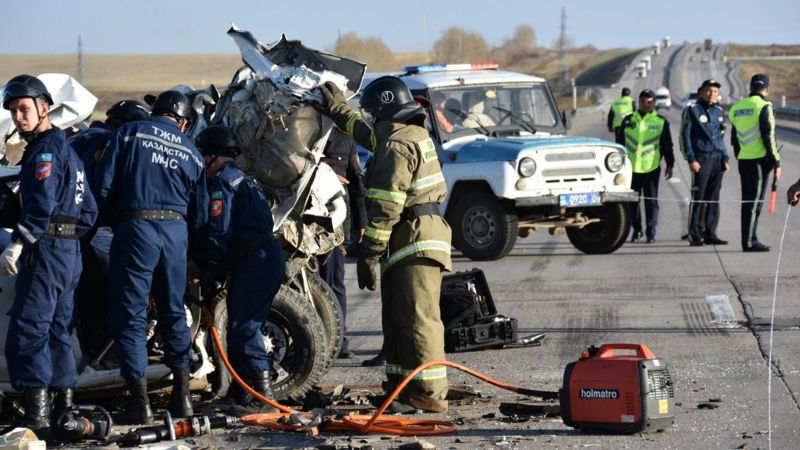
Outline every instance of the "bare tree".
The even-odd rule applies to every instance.
[[[337,40],[334,47],[334,53],[361,61],[367,64],[370,71],[383,71],[396,69],[392,52],[386,44],[379,38],[373,37],[361,38],[355,33],[350,32],[340,36]]]
[[[486,59],[489,53],[488,47],[482,36],[476,33],[466,31],[458,27],[451,27],[446,30],[443,35],[434,45],[434,56],[436,61],[443,64],[450,63],[465,63],[482,60]]]
[[[536,47],[536,33],[532,26],[528,25],[521,25],[516,28],[514,34],[511,38],[504,41],[503,45],[510,53],[515,54],[525,53]]]

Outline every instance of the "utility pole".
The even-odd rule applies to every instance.
[[[561,80],[562,82],[566,80],[565,52],[566,42],[566,15],[565,8],[566,7],[562,6],[561,17],[560,33],[558,49],[559,54],[561,73]]]
[[[423,7],[422,14],[422,20],[423,30],[424,42],[426,54],[426,63],[430,63],[431,61],[430,49],[428,39],[427,26],[427,22],[426,11]]]
[[[83,84],[83,44],[81,35],[79,33],[78,38],[77,47],[77,80]]]

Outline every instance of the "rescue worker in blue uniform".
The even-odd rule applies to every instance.
[[[343,312],[343,320],[346,325],[347,305],[347,296],[344,278],[346,249],[353,241],[360,242],[366,225],[366,216],[365,201],[366,193],[355,143],[349,136],[334,127],[323,152],[323,161],[332,168],[345,188],[345,201],[347,205],[347,217],[343,225],[345,240],[342,246],[335,248],[329,253],[318,256],[320,276],[332,289],[338,300]],[[337,358],[344,359],[352,357],[346,336]]]
[[[774,169],[774,180],[778,180],[781,174],[780,159],[775,138],[775,120],[771,102],[766,100],[769,90],[769,77],[765,74],[755,74],[751,79],[749,96],[733,106],[729,112],[732,125],[731,142],[738,161],[738,168],[741,179],[742,203],[741,210],[741,239],[743,252],[769,252],[770,247],[760,242],[757,236],[757,227],[770,172]]]
[[[189,98],[177,91],[164,91],[154,102],[151,119],[128,123],[116,131],[97,169],[102,175],[100,190],[101,208],[114,225],[114,237],[111,245],[108,283],[109,328],[114,334],[121,373],[131,393],[131,398],[119,422],[125,424],[150,424],[154,420],[147,392],[147,354],[145,333],[149,294],[154,298],[158,313],[158,325],[164,344],[164,363],[172,369],[173,386],[168,408],[174,417],[185,417],[193,414],[189,390],[190,338],[183,301],[186,285],[188,235],[206,222],[208,204],[202,156],[189,137],[183,134],[191,108]]]
[[[0,256],[0,272],[8,276],[16,275],[14,303],[9,313],[10,321],[6,339],[5,354],[12,386],[22,393],[22,405],[25,410],[21,425],[34,430],[41,438],[50,439],[50,406],[48,389],[54,391],[53,413],[55,417],[72,405],[72,392],[75,387],[75,359],[72,349],[72,320],[75,290],[81,270],[80,236],[92,227],[97,217],[96,202],[87,186],[83,165],[73,150],[66,142],[64,132],[53,126],[47,117],[53,100],[43,83],[36,77],[24,75],[13,78],[6,86],[3,95],[3,108],[9,110],[14,124],[27,145],[21,161],[20,186],[21,215],[13,230],[10,243]]]
[[[633,167],[631,189],[644,197],[646,223],[645,234],[647,243],[655,243],[655,238],[659,207],[657,202],[661,158],[666,161],[665,178],[670,179],[673,173],[674,159],[673,146],[668,119],[655,112],[655,95],[651,89],[645,89],[640,94],[638,100],[639,110],[630,115],[626,116],[616,133],[616,142],[626,147],[628,157]],[[631,242],[638,242],[642,237],[641,212],[639,202],[630,203],[632,230]]]
[[[129,122],[150,119],[150,110],[144,103],[134,100],[122,100],[111,106],[106,113],[105,127],[91,127],[81,131],[70,137],[67,141],[73,148],[83,162],[92,193],[97,197],[99,193],[99,185],[101,179],[94,170],[98,162],[102,157],[114,131],[122,125]]]
[[[692,187],[692,200],[689,213],[689,241],[691,246],[716,245],[724,245],[728,242],[718,237],[716,231],[719,220],[719,197],[723,176],[729,169],[729,157],[724,145],[725,113],[717,103],[721,84],[715,80],[710,79],[703,82],[700,88],[697,102],[685,111],[681,133],[681,148],[693,174]],[[706,204],[704,231],[701,221],[702,217],[700,205],[701,200]]]
[[[285,263],[281,248],[274,236],[271,204],[256,181],[238,168],[234,160],[241,152],[236,137],[229,128],[219,125],[206,127],[197,137],[196,144],[205,159],[207,186],[210,198],[207,223],[192,242],[194,259],[200,268],[204,287],[229,278],[227,297],[227,335],[228,355],[235,370],[251,387],[268,398],[273,398],[270,377],[271,363],[264,344],[261,328],[269,313],[275,296],[280,288],[285,270]],[[231,404],[230,413],[240,415],[258,412],[277,412],[276,408],[270,411],[235,382],[229,388],[228,398]],[[204,296],[210,299],[216,294],[213,290],[204,290]]]
[[[121,100],[107,109],[105,121],[81,131],[67,139],[84,164],[88,184],[94,196],[99,198],[99,191],[102,178],[94,168],[103,156],[114,131],[127,122],[150,119],[150,108],[143,103],[135,100]],[[80,323],[105,324],[107,316],[107,300],[104,295],[96,295],[97,291],[107,292],[107,279],[105,270],[98,259],[95,249],[91,242],[98,226],[104,226],[99,219],[94,228],[84,235],[81,241],[82,260],[83,268],[76,294],[82,301],[76,304],[76,321]],[[106,326],[84,327],[84,353],[89,354],[100,352],[108,340],[108,331]]]

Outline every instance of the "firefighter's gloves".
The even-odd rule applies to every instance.
[[[371,291],[375,291],[377,284],[377,272],[376,268],[378,264],[378,257],[368,257],[362,256],[358,258],[357,267],[357,275],[359,288],[362,290],[366,288]]]
[[[322,84],[319,88],[324,100],[323,110],[329,117],[336,106],[346,103],[346,99],[342,91],[332,82],[329,81]]]
[[[0,272],[8,276],[14,276],[18,274],[17,262],[24,246],[18,242],[11,242],[8,246],[0,255]]]

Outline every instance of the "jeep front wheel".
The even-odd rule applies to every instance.
[[[567,236],[575,248],[587,254],[608,254],[614,252],[623,245],[628,234],[630,226],[627,210],[624,203],[610,203],[597,207],[587,208],[582,211],[585,216],[590,219],[599,219],[599,222],[595,222],[580,228],[566,228]]]
[[[495,260],[506,256],[514,246],[518,233],[518,219],[515,213],[492,194],[485,192],[472,192],[459,199],[455,205],[451,216],[453,220],[449,222],[453,228],[453,245],[471,260]]]

